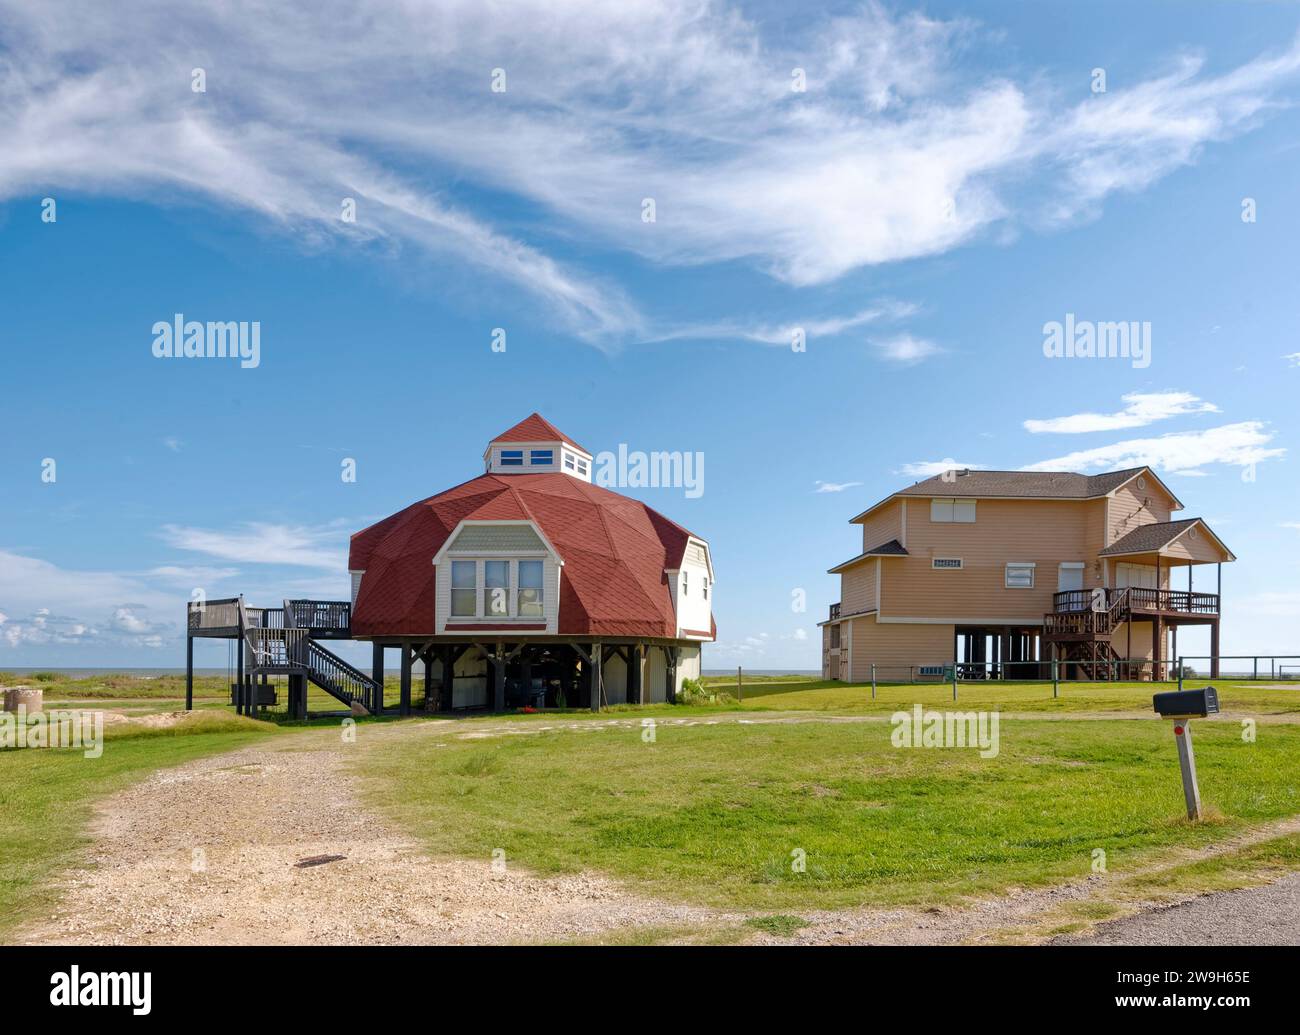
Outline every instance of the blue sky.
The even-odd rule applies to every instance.
[[[720,637],[705,666],[817,668],[817,623],[838,591],[826,569],[861,548],[852,515],[949,460],[1001,469],[1048,465],[1091,472],[1149,462],[1241,558],[1225,569],[1224,651],[1300,652],[1300,532],[1292,458],[1300,368],[1295,280],[1300,141],[1300,9],[1293,5],[1037,4],[828,5],[822,10],[717,3],[521,4],[495,18],[480,4],[411,5],[367,18],[333,0],[304,13],[251,2],[178,14],[146,1],[122,10],[0,1],[0,315],[5,413],[0,462],[0,665],[176,665],[183,659],[182,606],[193,588],[270,603],[288,595],[346,596],[346,536],[390,512],[478,473],[485,440],[536,409],[590,449],[696,450],[704,455],[704,493],[627,489],[714,543]],[[191,319],[261,322],[261,364],[154,358],[152,326],[179,312]],[[1151,323],[1151,362],[1045,358],[1042,325],[1066,317]],[[357,460],[356,483],[340,480],[343,459]],[[356,222],[340,220],[344,197],[356,199]],[[807,332],[806,352],[788,346],[794,327]],[[506,352],[490,349],[495,327],[507,330]],[[44,458],[56,460],[57,481],[41,480]]]

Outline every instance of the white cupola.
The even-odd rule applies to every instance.
[[[550,473],[562,473],[591,483],[592,454],[571,440],[538,414],[534,413],[489,442],[484,454],[485,469],[487,473],[500,475]]]

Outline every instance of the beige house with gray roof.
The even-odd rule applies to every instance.
[[[1221,564],[1236,558],[1201,518],[1172,519],[1184,505],[1151,469],[1144,467],[1098,475],[1057,472],[950,471],[897,491],[850,520],[862,528],[861,552],[828,570],[840,578],[840,597],[823,623],[823,677],[858,683],[875,677],[883,681],[936,677],[955,663],[965,678],[1044,678],[1057,658],[1063,678],[1166,678],[1172,675],[1179,627],[1191,624],[1210,625],[1212,656],[1219,654]],[[1200,590],[1193,587],[1195,567],[1214,565]],[[1203,591],[1210,573],[1212,593]]]

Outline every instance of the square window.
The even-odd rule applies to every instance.
[[[1030,564],[1020,564],[1008,563],[1005,570],[1005,588],[1034,588],[1034,566]]]
[[[569,470],[575,470],[575,459],[573,455],[569,453],[565,453],[563,459],[565,468]]]
[[[499,454],[501,466],[523,466],[523,450],[501,450]]]
[[[477,612],[477,565],[475,561],[453,561],[451,568],[451,612],[452,616],[473,617]]]
[[[518,564],[518,592],[517,613],[519,617],[544,617],[543,571],[543,562],[539,560],[520,560]]]
[[[540,466],[551,466],[554,462],[554,455],[552,450],[535,450],[530,451],[529,465]]]

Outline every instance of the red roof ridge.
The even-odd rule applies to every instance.
[[[559,440],[591,456],[591,452],[562,432],[538,413],[534,412],[523,420],[490,440],[490,444],[505,441],[538,441]]]

